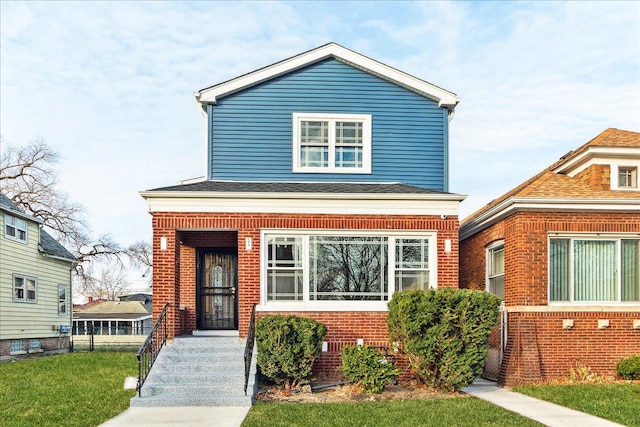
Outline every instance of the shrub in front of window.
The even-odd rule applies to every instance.
[[[616,372],[619,377],[623,379],[630,380],[640,380],[640,355],[634,355],[623,359],[617,364],[616,368]]]
[[[322,342],[328,330],[325,325],[313,319],[294,316],[267,315],[256,322],[256,342],[258,351],[257,362],[262,374],[277,384],[283,386],[287,389],[295,388],[300,385],[307,384],[311,381],[313,364],[319,355],[321,350]]]
[[[470,384],[482,371],[488,351],[488,338],[493,327],[497,324],[500,302],[499,298],[487,292],[462,289],[449,289],[444,288],[435,290],[395,292],[389,304],[388,326],[391,341],[398,342],[400,351],[408,356],[410,366],[418,379],[435,388],[446,391],[458,390]]]
[[[385,386],[391,382],[395,381],[399,374],[399,370],[395,369],[393,363],[387,359],[383,353],[378,349],[370,346],[354,345],[343,347],[342,354],[342,370],[350,382],[358,383],[361,385],[364,392],[376,394],[382,392]]]

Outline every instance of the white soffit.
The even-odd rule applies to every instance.
[[[214,86],[198,91],[195,95],[199,103],[203,106],[210,103],[215,104],[218,98],[288,73],[295,70],[330,57],[334,57],[358,68],[401,85],[439,102],[439,106],[448,108],[451,112],[459,101],[455,94],[389,66],[343,47],[335,43],[330,43],[312,50],[276,63]]]
[[[491,208],[472,220],[461,225],[460,232],[460,240],[465,239],[496,223],[502,219],[520,211],[553,212],[582,212],[599,211],[640,212],[640,199],[623,198],[617,199],[573,199],[569,198],[563,199],[535,198],[512,198],[507,199]]]
[[[309,214],[354,214],[407,215],[439,215],[458,216],[459,204],[466,196],[454,194],[359,194],[339,193],[335,194],[317,193],[262,193],[156,192],[140,192],[147,201],[149,212],[204,212],[227,213],[276,213]]]

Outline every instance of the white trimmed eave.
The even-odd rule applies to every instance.
[[[149,212],[204,212],[227,213],[288,213],[311,214],[359,214],[402,215],[437,215],[458,216],[459,204],[467,196],[455,194],[394,194],[332,193],[268,193],[224,192],[144,191],[139,194],[147,200]]]
[[[44,221],[40,219],[19,211],[13,210],[8,208],[0,207],[0,211],[5,212],[10,215],[16,217],[26,220],[34,222],[40,224],[44,224]]]
[[[584,151],[553,169],[553,173],[558,173],[565,174],[569,176],[573,176],[577,173],[584,169],[583,165],[585,165],[593,159],[637,159],[640,154],[640,147],[589,147]]]
[[[460,229],[460,239],[463,240],[491,226],[501,220],[515,213],[528,211],[545,212],[586,212],[601,211],[640,212],[640,199],[622,198],[618,199],[572,198],[521,198],[511,197],[499,203],[463,224]]]
[[[196,98],[204,110],[206,104],[215,104],[218,98],[277,77],[330,57],[334,57],[359,68],[404,86],[439,102],[439,106],[447,108],[451,112],[460,101],[455,94],[389,66],[345,48],[335,43],[331,43],[310,51],[214,86],[195,93]]]

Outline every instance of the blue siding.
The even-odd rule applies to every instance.
[[[220,99],[217,104],[209,107],[209,142],[210,178],[224,180],[287,181],[330,181],[363,182],[396,181],[436,190],[447,191],[447,109],[438,107],[437,103],[413,92],[335,60],[329,59]],[[372,174],[292,173],[292,116],[294,112],[372,114]]]

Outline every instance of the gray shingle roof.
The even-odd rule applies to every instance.
[[[40,234],[40,250],[45,254],[63,258],[70,260],[70,261],[75,260],[75,257],[65,248],[57,241],[45,231],[41,229]]]
[[[193,183],[157,188],[150,191],[221,192],[260,193],[316,193],[369,194],[452,194],[444,192],[422,188],[400,183],[358,183],[336,182],[280,182],[276,181],[264,182],[238,181],[218,181],[209,180]]]

